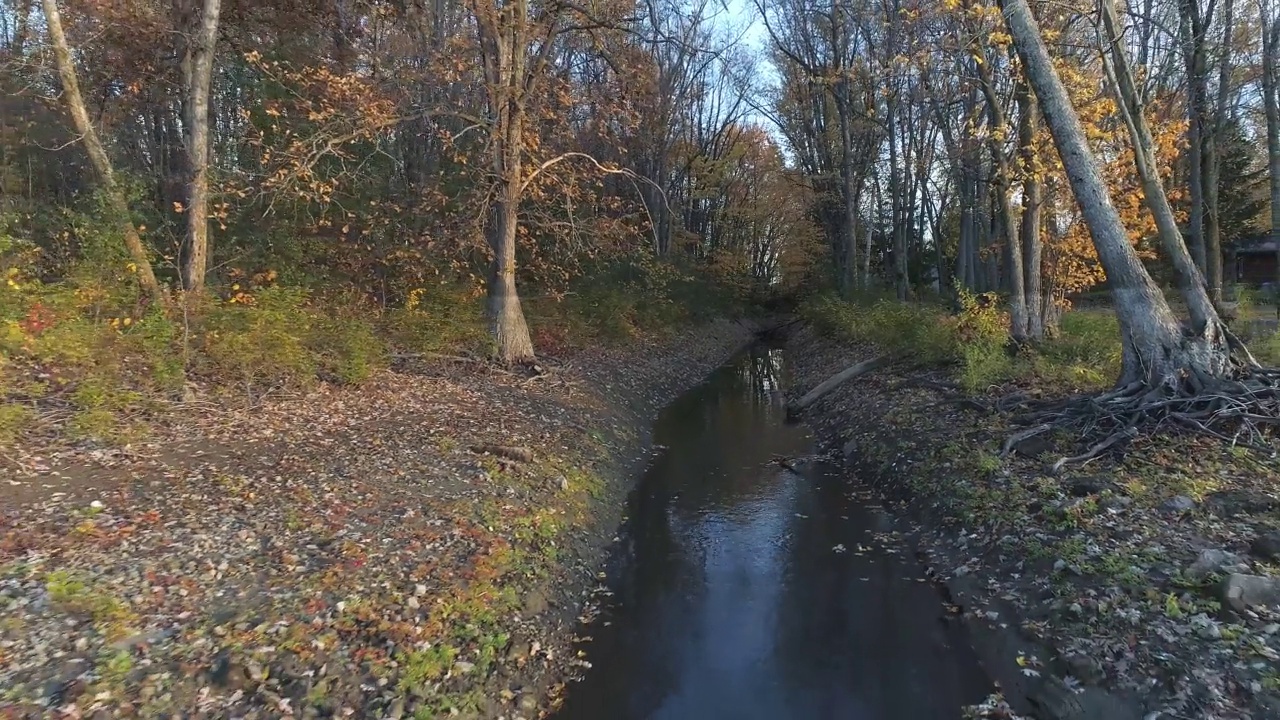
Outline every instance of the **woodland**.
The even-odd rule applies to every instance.
[[[940,358],[961,361],[977,387],[1051,356],[1077,326],[1090,328],[1064,384],[1114,388],[1088,406],[1047,409],[1042,426],[1085,422],[1110,441],[1154,420],[1214,432],[1219,422],[1242,423],[1253,441],[1280,406],[1275,373],[1265,369],[1273,331],[1233,330],[1267,295],[1235,282],[1235,252],[1280,234],[1280,9],[1273,0],[1153,0],[1089,3],[869,0],[756,0],[752,3],[435,0],[176,0],[4,0],[0,5],[0,271],[4,271],[0,431],[9,441],[53,420],[85,435],[108,435],[152,398],[182,398],[213,386],[253,396],[318,379],[357,383],[394,358],[427,354],[489,356],[508,366],[576,347],[741,311],[812,301],[867,309],[859,328],[945,325]]]

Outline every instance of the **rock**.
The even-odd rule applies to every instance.
[[[1251,552],[1256,556],[1271,561],[1280,562],[1280,531],[1273,531],[1259,536],[1254,540],[1251,546]]]
[[[1195,508],[1196,504],[1194,500],[1187,496],[1183,495],[1178,495],[1168,500],[1160,506],[1166,512],[1176,513],[1187,512]]]
[[[475,669],[475,663],[464,661],[458,661],[454,663],[454,670],[459,674],[467,674],[471,672]]]
[[[1219,549],[1207,549],[1201,551],[1197,559],[1185,572],[1186,577],[1196,580],[1202,580],[1213,573],[1224,574],[1248,572],[1249,568],[1248,564],[1240,555]]]
[[[537,698],[530,694],[525,694],[521,696],[518,706],[520,710],[531,713],[537,710],[538,706]]]
[[[1068,671],[1072,676],[1086,684],[1094,685],[1101,684],[1105,679],[1105,672],[1101,662],[1094,658],[1081,654],[1074,654],[1063,657],[1063,661]]]
[[[1218,623],[1202,613],[1191,617],[1191,626],[1198,636],[1205,639],[1221,639],[1221,629]]]
[[[1015,443],[1011,449],[1015,453],[1021,456],[1031,458],[1037,457],[1046,453],[1052,449],[1052,444],[1047,438],[1042,435],[1035,435]]]
[[[1103,507],[1109,510],[1118,511],[1129,507],[1133,502],[1133,498],[1123,495],[1114,495],[1102,500]]]
[[[547,611],[549,607],[549,603],[545,593],[539,588],[535,588],[527,593],[523,601],[523,614],[527,616],[535,616]]]
[[[1205,497],[1205,505],[1216,514],[1223,517],[1232,517],[1243,514],[1254,514],[1267,513],[1280,507],[1280,500],[1261,493],[1242,490],[1229,490],[1212,493]]]
[[[1076,497],[1086,497],[1092,495],[1098,495],[1108,488],[1108,484],[1099,478],[1095,477],[1083,477],[1073,479],[1070,483],[1068,487],[1070,494]]]
[[[405,701],[401,698],[396,698],[389,707],[386,712],[386,717],[390,720],[399,720],[404,716],[405,710]]]
[[[528,658],[530,654],[530,645],[526,642],[514,642],[509,647],[506,654],[507,661],[519,661]]]
[[[1223,582],[1222,593],[1225,604],[1236,611],[1242,613],[1249,608],[1280,605],[1280,578],[1267,577],[1237,573],[1233,573]]]
[[[407,607],[412,610],[418,610],[421,606],[420,601],[414,596],[410,596],[406,602]]]

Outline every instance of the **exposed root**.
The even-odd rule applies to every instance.
[[[1059,459],[1050,469],[1054,473],[1069,465],[1085,463],[1144,434],[1173,427],[1274,455],[1278,449],[1271,442],[1274,429],[1280,425],[1280,370],[1249,367],[1232,379],[1219,379],[1189,372],[1177,387],[1166,385],[1152,387],[1140,382],[1130,383],[1101,394],[1040,403],[1019,420],[1032,427],[1014,434],[1005,442],[1003,454],[1007,455],[1017,443],[1055,428],[1074,431],[1091,446],[1083,454]]]
[[[1016,445],[1026,440],[1052,430],[1054,425],[1047,423],[1043,423],[1030,429],[1014,434],[1007,439],[1001,451],[1001,457],[1007,457]]]

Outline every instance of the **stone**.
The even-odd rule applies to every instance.
[[[1101,684],[1105,679],[1105,671],[1102,664],[1099,660],[1083,654],[1072,654],[1064,657],[1063,661],[1070,675],[1084,683],[1092,685]]]
[[[1037,435],[1022,440],[1014,444],[1012,448],[1013,452],[1021,456],[1031,458],[1037,457],[1046,453],[1052,449],[1052,444],[1049,439],[1041,435]]]
[[[1070,494],[1076,497],[1086,497],[1092,495],[1098,495],[1108,488],[1107,484],[1097,477],[1080,477],[1072,480],[1068,487]]]
[[[472,672],[475,668],[475,664],[467,661],[458,661],[454,663],[454,670],[459,674],[467,674]]]
[[[398,698],[392,702],[392,703],[386,712],[386,717],[390,720],[399,720],[405,715],[405,702],[403,698]]]
[[[528,658],[531,652],[529,643],[525,642],[513,642],[507,650],[506,657],[507,661],[520,661]]]
[[[520,699],[518,706],[520,710],[531,713],[537,710],[538,706],[537,698],[530,694],[523,694]]]
[[[548,610],[549,606],[548,600],[544,592],[540,589],[535,588],[527,593],[524,598],[522,606],[524,615],[531,616],[538,615]]]
[[[1203,580],[1211,574],[1224,574],[1248,572],[1249,568],[1248,563],[1240,556],[1234,553],[1218,549],[1207,549],[1201,551],[1198,557],[1185,572],[1186,577],[1196,580]]]
[[[1256,556],[1269,561],[1280,562],[1280,531],[1273,531],[1258,536],[1253,542],[1251,546],[1251,552]]]
[[[1223,583],[1222,592],[1224,603],[1233,610],[1242,613],[1251,608],[1267,606],[1280,606],[1280,579],[1276,578],[1238,573],[1232,573]]]
[[[1203,613],[1199,613],[1191,618],[1191,626],[1198,636],[1205,639],[1220,639],[1222,635],[1220,625]]]
[[[1228,490],[1211,493],[1205,497],[1205,505],[1216,514],[1222,517],[1233,517],[1244,514],[1256,514],[1270,512],[1280,507],[1280,500],[1257,492],[1242,490]]]
[[[1187,496],[1183,495],[1178,495],[1168,500],[1161,505],[1161,509],[1167,512],[1178,513],[1187,512],[1195,508],[1196,504],[1194,500]]]

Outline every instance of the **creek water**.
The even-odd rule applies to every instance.
[[[610,560],[608,588],[599,619],[582,631],[591,637],[579,645],[592,665],[581,682],[571,684],[556,720],[956,720],[963,706],[981,701],[990,687],[964,637],[946,621],[943,601],[894,532],[894,520],[864,490],[835,467],[814,460],[792,471],[771,462],[776,456],[801,457],[814,452],[813,436],[805,426],[787,422],[780,395],[787,374],[784,351],[761,346],[744,353],[664,410],[654,429],[654,442],[666,447],[630,495],[627,519]]]

